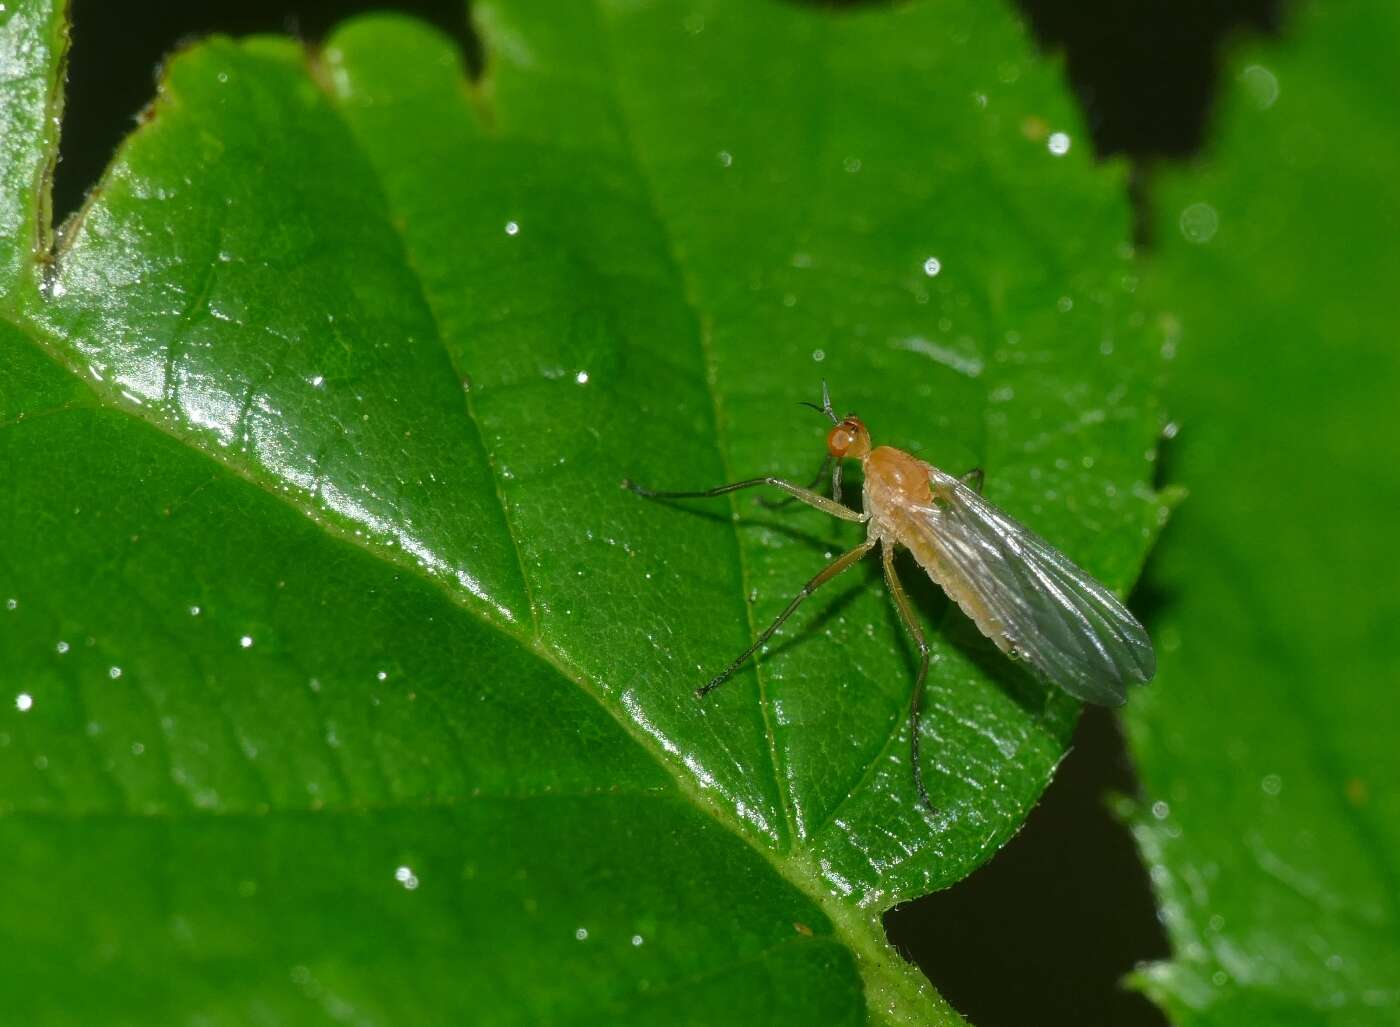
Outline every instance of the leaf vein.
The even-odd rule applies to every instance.
[[[539,615],[534,593],[503,485],[503,479],[486,439],[469,389],[463,385],[470,380],[447,342],[440,314],[401,219],[392,216],[394,205],[391,192],[371,157],[364,149],[348,120],[334,98],[327,95],[327,105],[341,122],[349,139],[354,141],[375,179],[386,216],[385,221],[397,239],[405,266],[410,272],[422,303],[431,321],[434,339],[453,375],[453,387],[463,389],[463,409],[492,477],[493,491],[515,559],[530,616],[534,638],[540,638]],[[308,69],[312,81],[320,85],[324,79],[315,66],[316,56],[307,50]]]
[[[716,387],[717,365],[710,336],[710,319],[702,314],[676,247],[670,227],[662,216],[657,195],[635,141],[626,109],[616,85],[617,74],[608,22],[597,0],[592,0],[591,11],[604,41],[603,56],[609,70],[608,81],[614,84],[608,94],[615,113],[623,145],[631,161],[638,183],[646,198],[646,206],[664,241],[664,252],[681,287],[680,292],[695,323],[697,341],[705,367],[705,385],[711,404],[716,440],[723,436],[725,426],[722,406]],[[767,694],[767,682],[760,659],[755,659],[754,668],[771,769],[786,827],[789,851],[795,845],[797,836],[790,794],[777,741]],[[738,514],[737,499],[731,494],[728,498],[743,597],[752,594],[751,575],[735,519]],[[724,446],[717,442],[715,448],[726,481],[734,480]],[[753,605],[744,598],[743,603],[751,637],[756,637],[760,629],[755,619]]]

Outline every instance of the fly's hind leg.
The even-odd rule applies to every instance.
[[[911,749],[911,763],[914,781],[921,800],[931,812],[937,812],[925,787],[920,759],[920,717],[930,658],[930,650],[922,629],[915,615],[911,604],[895,571],[893,545],[885,541],[882,545],[882,560],[885,579],[895,605],[906,628],[912,637],[919,651],[920,663],[911,698],[910,709]]]
[[[876,543],[872,538],[837,558],[808,582],[767,629],[762,632],[749,648],[733,661],[724,671],[696,690],[696,696],[702,698],[730,678],[781,626],[803,601],[821,586],[852,566],[869,553]]]
[[[959,479],[962,483],[973,489],[977,494],[982,495],[985,479],[984,469],[980,467],[975,467],[962,475]]]

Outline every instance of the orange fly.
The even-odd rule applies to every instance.
[[[1112,593],[1056,549],[983,499],[981,468],[956,478],[901,450],[887,446],[873,447],[866,426],[853,414],[837,417],[823,382],[823,405],[808,404],[828,416],[834,425],[827,437],[828,458],[812,485],[816,485],[832,465],[832,498],[770,475],[699,491],[655,491],[626,480],[623,486],[646,498],[707,498],[757,486],[771,486],[832,516],[868,525],[867,538],[814,576],[752,645],[695,693],[701,698],[730,678],[781,626],[806,597],[880,546],[886,583],[900,617],[919,649],[920,663],[911,698],[911,760],[916,788],[926,807],[934,808],[925,788],[919,754],[919,720],[930,655],[929,646],[894,568],[896,546],[908,549],[922,569],[951,597],[986,636],[1012,658],[1025,660],[1043,676],[1077,698],[1102,705],[1122,705],[1128,683],[1150,681],[1155,671],[1155,652],[1144,628]],[[841,470],[845,459],[860,460],[864,474],[863,513],[841,504]]]

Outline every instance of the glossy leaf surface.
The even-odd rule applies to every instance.
[[[1162,511],[1149,486],[1160,340],[1134,305],[1120,177],[1091,167],[1063,89],[1003,10],[969,2],[851,13],[719,2],[707,5],[481,5],[487,79],[469,84],[451,45],[415,22],[390,16],[351,23],[310,54],[286,39],[207,40],[171,60],[157,101],[45,268],[22,238],[4,284],[0,464],[9,491],[0,572],[0,642],[18,694],[0,715],[0,869],[18,897],[0,915],[24,952],[7,966],[28,1022],[86,1022],[98,1006],[117,1022],[481,1018],[501,1020],[762,1022],[956,1019],[882,941],[879,910],[965,876],[1014,832],[1061,757],[1076,706],[999,658],[930,588],[917,593],[937,629],[924,744],[938,816],[917,806],[905,753],[912,657],[869,567],[815,602],[762,660],[702,706],[690,689],[735,652],[856,529],[751,502],[649,505],[617,488],[623,476],[681,488],[767,471],[803,478],[820,456],[821,424],[797,406],[824,375],[878,435],[950,468],[986,467],[989,496],[1120,589],[1133,577]],[[8,57],[51,82],[56,53],[22,44],[53,17],[30,3],[3,23]],[[52,143],[48,117],[15,101],[9,116],[29,141],[16,182],[41,181]],[[5,224],[33,223],[38,193],[10,189]]]
[[[1400,1004],[1400,795],[1393,700],[1399,551],[1394,528],[1400,481],[1392,455],[1400,445],[1394,285],[1400,278],[1394,229],[1400,222],[1400,123],[1392,98],[1400,88],[1392,53],[1400,22],[1389,4],[1302,5],[1280,41],[1241,51],[1211,146],[1198,169],[1166,178],[1158,204],[1154,293],[1181,318],[1181,343],[1170,408],[1182,426],[1166,467],[1189,489],[1154,561],[1149,590],[1162,596],[1160,682],[1127,712],[1131,740],[1149,799],[1135,820],[1175,950],[1175,962],[1151,969],[1143,983],[1181,1025],[1394,1024]]]

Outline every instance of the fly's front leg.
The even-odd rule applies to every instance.
[[[828,455],[823,461],[815,475],[805,488],[814,491],[829,471],[834,458]],[[766,508],[773,509],[785,507],[795,500],[794,496],[789,495],[784,498],[776,500],[770,500],[762,496],[757,501]],[[841,498],[838,492],[834,492],[832,498],[839,502]]]
[[[764,476],[699,491],[660,491],[647,488],[629,480],[622,481],[623,487],[643,497],[665,499],[688,498],[709,498],[748,488],[767,485],[784,491],[799,501],[831,515],[845,520],[862,523],[868,519],[866,515],[852,510],[828,498],[802,487],[773,476]]]
[[[923,698],[930,658],[930,650],[922,629],[915,615],[911,604],[895,571],[893,545],[885,541],[882,545],[882,562],[886,582],[900,617],[915,642],[920,655],[920,664],[910,702],[911,754],[911,763],[914,781],[921,800],[931,812],[936,812],[925,787],[920,759],[920,721]]]

